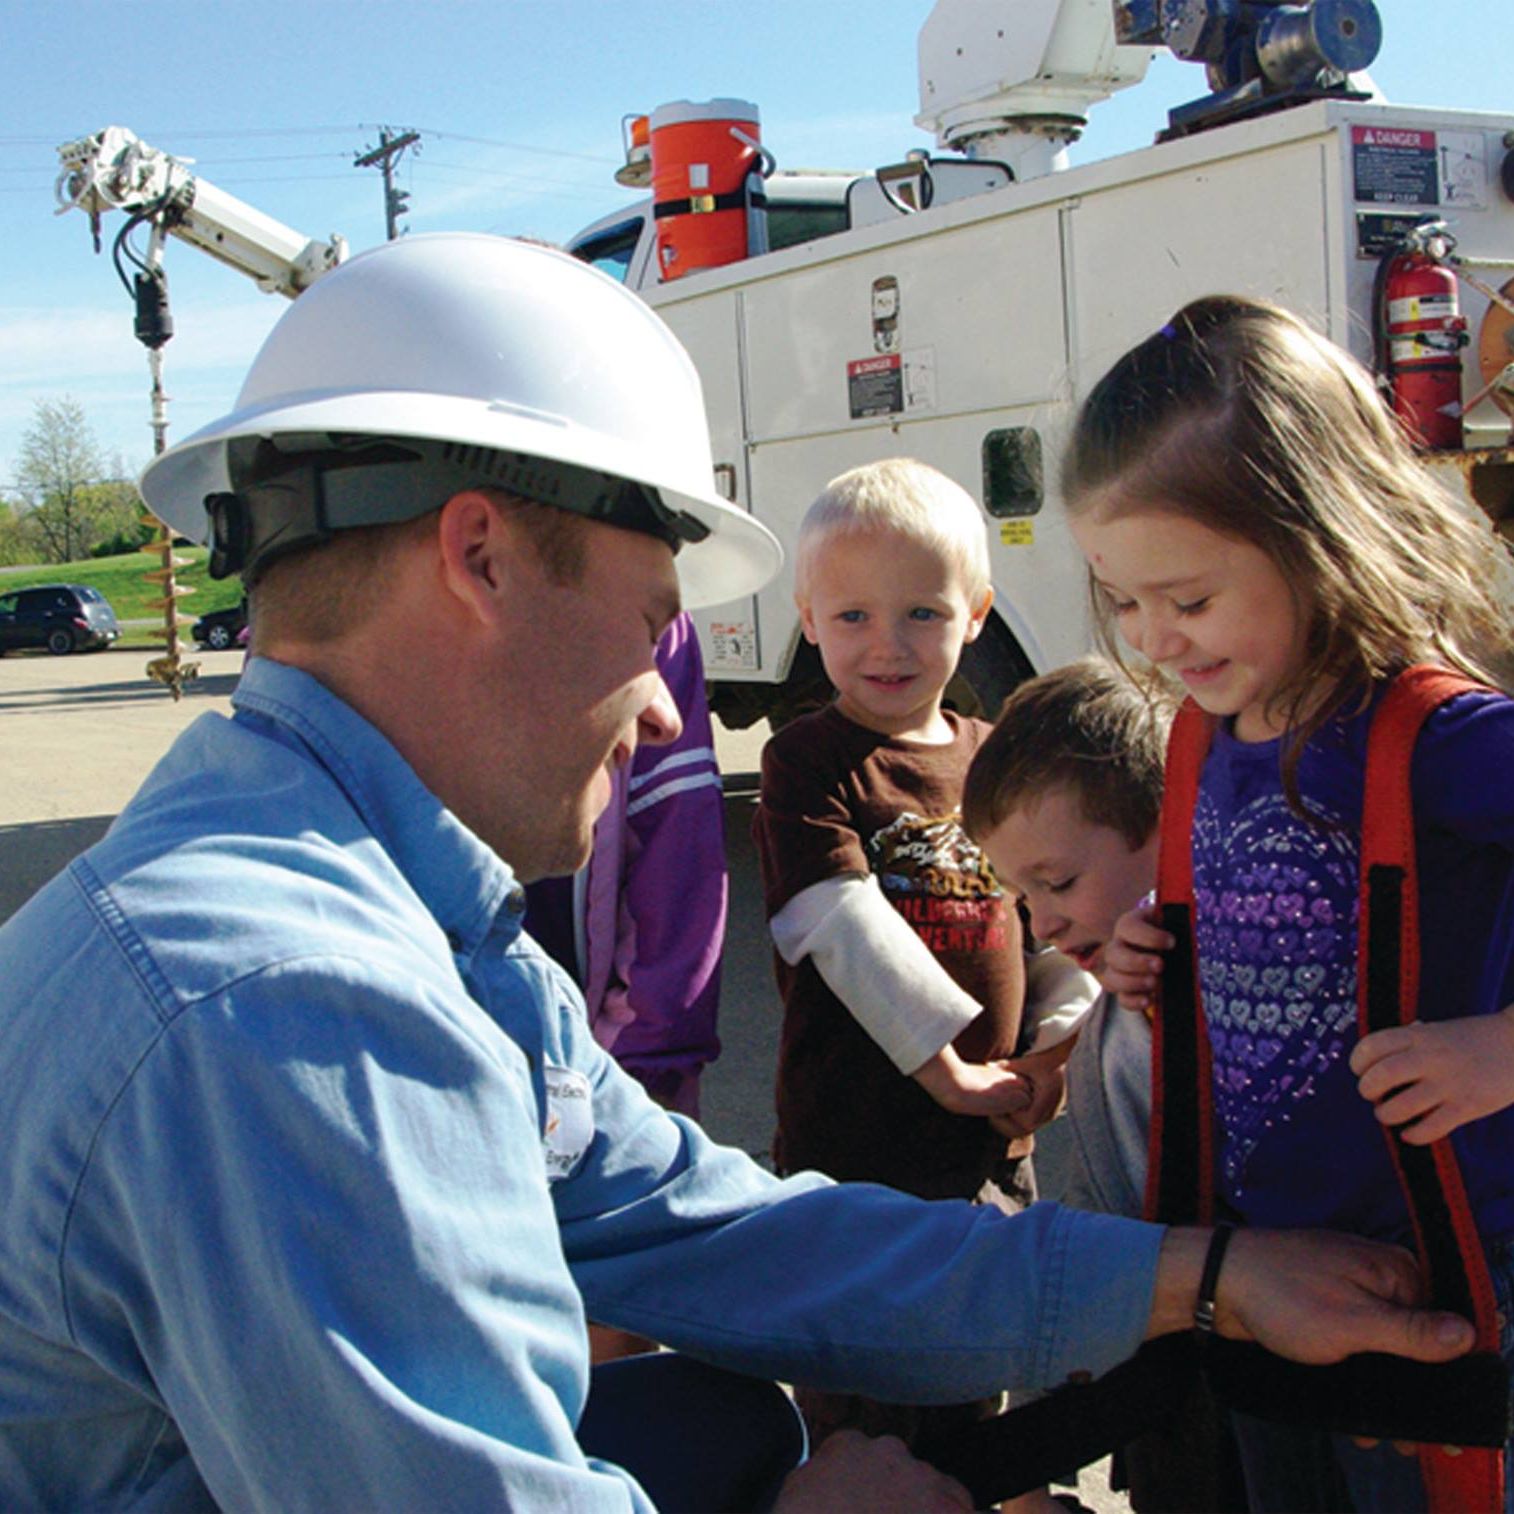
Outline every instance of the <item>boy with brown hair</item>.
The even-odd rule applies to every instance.
[[[1154,701],[1105,660],[1091,657],[1025,682],[1012,693],[968,770],[963,797],[964,827],[985,851],[1001,883],[1022,901],[1034,936],[1097,977],[1116,921],[1155,886],[1165,744],[1172,708]],[[1078,1207],[1141,1216],[1150,1107],[1150,1030],[1143,1015],[1120,1011],[1106,995],[1084,1021],[1065,1073],[1073,1089],[1067,1111],[1076,1166],[1063,1200]]]
[[[1097,977],[1118,920],[1154,888],[1170,702],[1134,684],[1106,659],[1087,658],[1023,683],[1012,693],[969,767],[963,794],[963,827],[981,846],[1003,886],[1022,902],[1033,935]],[[1123,1009],[1106,992],[1082,1022],[1066,1068],[1066,1115],[1071,1164],[1059,1201],[1080,1208],[1137,1218],[1142,1216],[1151,1107],[1151,1031],[1145,1015]],[[1132,1442],[1119,1458],[1116,1480],[1126,1484],[1137,1511],[1218,1511],[1246,1509],[1236,1452],[1224,1422],[1211,1401],[1197,1390],[1173,1429]],[[1057,1067],[1035,1101],[1038,1108],[1061,1098],[1064,1068]]]

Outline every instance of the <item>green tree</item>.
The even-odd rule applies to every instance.
[[[94,522],[94,538],[89,549],[91,557],[113,556],[137,550],[152,538],[155,528],[144,524],[145,506],[135,483],[120,456],[111,457],[105,477],[89,487],[86,503]]]
[[[36,560],[35,540],[28,529],[22,507],[17,502],[0,497],[0,566],[27,564]]]
[[[105,504],[98,491],[104,470],[99,449],[79,401],[66,396],[56,401],[36,401],[32,423],[22,437],[15,479],[26,502],[26,523],[40,541],[44,560],[61,563],[85,558],[100,535],[100,515]]]

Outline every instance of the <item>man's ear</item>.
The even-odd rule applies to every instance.
[[[971,610],[966,634],[964,638],[965,642],[972,642],[977,638],[981,631],[993,602],[994,595],[991,587],[986,589],[979,604]]]
[[[493,608],[504,583],[503,556],[508,550],[502,516],[484,491],[470,488],[451,497],[439,510],[437,533],[440,574],[444,586],[465,612],[486,620],[493,618]]]

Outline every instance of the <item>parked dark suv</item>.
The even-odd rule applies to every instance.
[[[0,595],[0,652],[32,647],[44,647],[57,656],[80,650],[108,647],[120,634],[116,617],[110,603],[93,587],[76,584],[56,584],[30,587]]]
[[[223,650],[232,647],[247,624],[248,601],[244,598],[238,606],[209,612],[198,620],[192,627],[192,633],[197,642],[210,649]]]

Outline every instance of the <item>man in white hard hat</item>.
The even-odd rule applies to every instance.
[[[723,1369],[889,1399],[955,1401],[1101,1371],[1194,1317],[1208,1236],[1039,1206],[1019,1217],[802,1176],[781,1182],[652,1104],[593,1042],[576,989],[520,931],[521,881],[579,866],[613,766],[677,729],[652,648],[680,604],[719,602],[753,591],[780,562],[768,533],[713,496],[701,400],[689,361],[651,312],[609,279],[548,249],[487,237],[407,238],[352,260],[300,297],[269,337],[231,414],[156,461],[142,483],[150,505],[177,530],[212,539],[217,571],[243,573],[253,591],[253,653],[229,719],[203,715],[161,762],[109,834],[12,917],[0,944],[0,1506],[625,1510],[652,1506],[626,1464],[640,1450],[685,1463],[726,1440],[648,1392],[624,1461],[595,1455],[584,1317],[642,1332]],[[1205,1285],[1219,1330],[1323,1361],[1366,1347],[1440,1360],[1467,1349],[1466,1322],[1401,1308],[1415,1286],[1409,1259],[1367,1242],[1242,1234]],[[892,1447],[841,1441],[787,1480],[778,1507],[961,1508],[966,1493]]]

